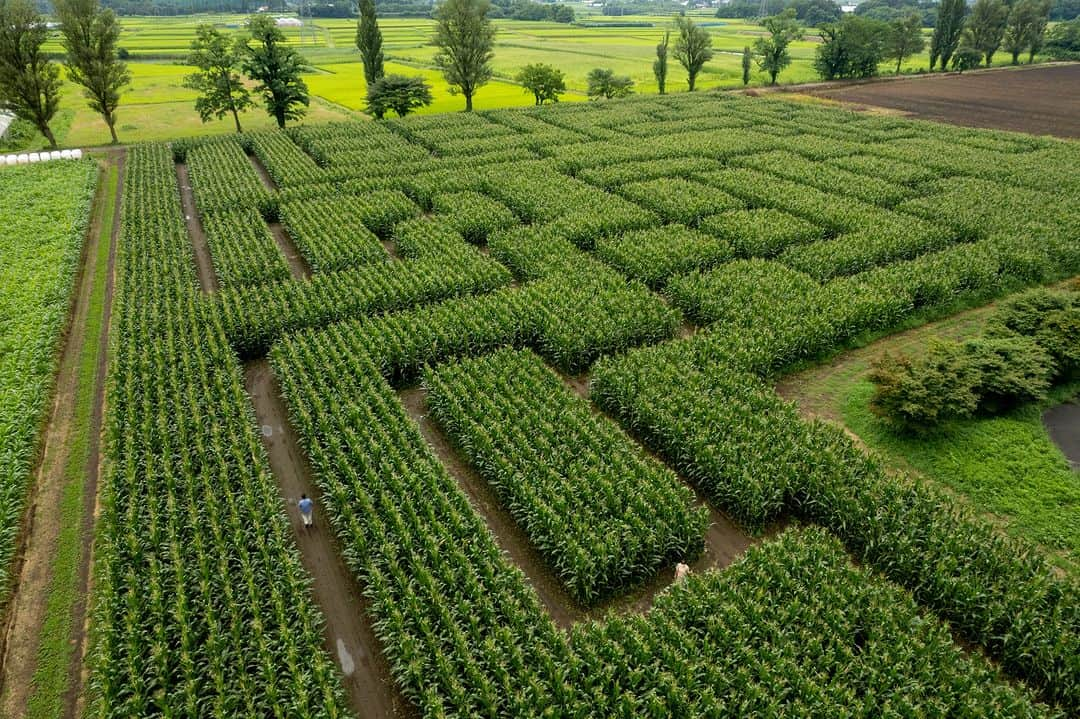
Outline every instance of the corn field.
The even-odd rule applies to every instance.
[[[1080,193],[1076,143],[873,116],[778,100],[698,93],[550,107],[326,125],[132,148],[128,157],[118,275],[115,356],[110,369],[107,464],[96,590],[91,717],[364,716],[363,707],[349,706],[243,384],[241,361],[268,356],[331,532],[364,596],[366,613],[397,690],[423,717],[1074,716],[1080,709],[1080,583],[1054,572],[1040,548],[1007,538],[990,519],[916,478],[889,473],[834,426],[806,420],[773,390],[782,373],[909,322],[1077,274],[1080,264],[1080,208],[1061,199]],[[702,572],[657,593],[650,611],[592,615],[566,630],[557,626],[529,581],[406,411],[397,391],[419,384],[454,453],[486,482],[551,575],[581,606],[628,598],[702,552],[709,516],[689,487],[751,535],[779,521],[795,525],[761,541],[725,570]],[[221,290],[200,292],[178,193],[176,161],[187,164]],[[266,225],[280,219],[313,274],[292,280]],[[263,186],[249,155],[263,164],[278,189]],[[587,398],[567,387],[586,373]]]

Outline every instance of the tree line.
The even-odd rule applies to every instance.
[[[983,64],[990,66],[996,53],[1001,49],[1011,54],[1012,64],[1018,64],[1020,56],[1026,52],[1030,63],[1044,47],[1051,0],[978,0],[969,8],[965,0],[943,0],[938,4],[929,50],[930,69],[965,71]],[[814,67],[823,79],[860,78],[876,76],[880,62],[896,59],[896,73],[900,72],[904,60],[925,51],[926,43],[922,33],[923,20],[919,13],[887,22],[867,16],[846,15],[837,22],[824,24],[819,29],[822,40],[816,51]]]
[[[31,0],[0,0],[0,108],[35,127],[55,150],[57,142],[50,125],[59,108],[62,83],[60,65],[43,52],[42,48],[48,37],[49,27]],[[125,63],[120,60],[117,45],[120,28],[113,11],[102,8],[97,0],[54,0],[54,13],[59,23],[65,55],[63,65],[70,81],[82,87],[89,106],[102,117],[109,130],[113,144],[118,141],[115,124],[122,88],[129,84],[131,77]]]

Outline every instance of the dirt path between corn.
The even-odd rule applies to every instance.
[[[416,716],[414,708],[396,688],[380,642],[374,632],[368,612],[368,602],[345,562],[329,525],[316,509],[314,528],[304,529],[296,505],[301,494],[307,494],[321,508],[320,492],[289,420],[278,383],[267,360],[260,358],[244,365],[245,386],[253,404],[272,471],[285,505],[303,566],[312,580],[312,594],[324,618],[324,647],[336,660],[347,696],[355,716],[370,719]]]
[[[187,230],[193,249],[198,278],[204,292],[216,292],[219,288],[217,278],[214,272],[206,235],[196,208],[188,170],[186,164],[176,163],[176,173]]]
[[[60,530],[60,508],[66,488],[65,472],[70,456],[78,393],[80,355],[87,339],[86,331],[103,219],[108,172],[103,170],[77,278],[77,290],[59,364],[52,411],[45,435],[42,457],[28,504],[17,567],[12,571],[18,578],[3,631],[3,641],[0,656],[0,716],[10,719],[23,717],[34,689],[33,682],[53,574],[52,566]],[[99,470],[108,341],[123,174],[123,155],[112,155],[119,174],[109,252],[101,335],[99,344],[82,501],[79,573],[73,615],[68,689],[64,698],[64,716],[75,717],[81,703],[88,597]]]
[[[293,278],[301,280],[311,278],[312,270],[283,225],[276,221],[267,223],[272,236],[285,257]],[[272,194],[278,192],[278,187],[266,168],[256,156],[249,154],[249,160],[264,187]]]

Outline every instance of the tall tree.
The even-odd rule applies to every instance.
[[[1035,46],[1037,50],[1040,46],[1050,8],[1049,0],[1017,0],[1012,6],[1009,13],[1002,42],[1002,46],[1005,51],[1010,53],[1013,66],[1018,64],[1020,54],[1025,50]]]
[[[964,27],[964,19],[967,7],[966,0],[941,0],[939,7],[933,35],[931,39],[930,58],[930,70],[932,71],[940,59],[941,70],[945,70],[949,66],[949,61],[959,44]]]
[[[255,45],[244,44],[245,57],[243,64],[244,73],[257,82],[256,91],[262,94],[268,114],[275,118],[279,128],[285,128],[285,121],[302,118],[309,103],[308,89],[300,74],[307,68],[303,57],[294,49],[284,44],[285,38],[272,16],[256,15],[251,18],[249,25],[250,36]]]
[[[985,64],[990,67],[994,55],[1001,45],[1009,14],[1009,9],[1003,0],[976,0],[969,18],[967,30],[969,37],[968,44],[982,53],[985,59]]]
[[[360,52],[363,64],[366,85],[370,88],[378,79],[384,76],[384,55],[382,49],[382,34],[377,21],[375,0],[360,0],[356,39],[356,44]]]
[[[38,14],[32,0],[0,0],[0,109],[8,110],[17,117],[33,124],[49,142],[52,148],[57,148],[57,143],[49,124],[59,106],[60,85],[60,68],[48,59],[41,49],[48,35],[44,19]]]
[[[220,120],[228,113],[232,115],[237,133],[242,131],[239,115],[254,104],[239,72],[244,52],[244,40],[243,36],[231,39],[209,24],[200,24],[196,30],[196,38],[192,43],[187,63],[198,68],[199,72],[187,76],[184,80],[184,86],[197,91],[199,95],[194,105],[204,123],[215,117]]]
[[[1039,16],[1036,25],[1032,30],[1030,35],[1028,48],[1029,58],[1029,64],[1033,63],[1035,55],[1042,49],[1046,41],[1046,35],[1051,6],[1050,0],[1042,0],[1042,11]]]
[[[925,47],[925,40],[922,34],[922,19],[920,15],[913,13],[906,18],[899,18],[892,21],[884,38],[884,58],[889,59],[896,59],[896,73],[899,74],[903,61],[907,58],[921,53]]]
[[[778,74],[791,63],[788,47],[791,42],[802,38],[803,28],[796,19],[794,10],[789,8],[778,15],[762,19],[760,24],[765,27],[767,34],[757,39],[754,44],[759,69],[768,73],[770,77],[770,84],[775,85]]]
[[[816,49],[814,67],[825,81],[840,78],[861,78],[877,76],[879,64],[884,56],[884,39],[889,27],[881,21],[849,14],[836,23],[827,23],[820,26],[822,42]]]
[[[538,63],[524,66],[515,78],[526,90],[534,95],[536,105],[542,105],[545,101],[558,102],[558,97],[566,91],[565,79],[563,72],[547,64]]]
[[[434,42],[440,49],[434,59],[451,88],[451,92],[459,92],[465,96],[466,103],[465,112],[473,111],[472,98],[477,89],[487,83],[492,76],[490,61],[493,56],[494,27],[487,17],[491,4],[489,0],[444,0],[436,7],[435,16],[437,21]]]
[[[132,80],[126,64],[119,59],[117,45],[121,28],[112,9],[102,9],[99,0],[54,0],[55,14],[60,22],[66,56],[65,65],[69,79],[83,88],[90,108],[101,115],[109,129],[113,144],[118,142],[115,126],[117,109],[120,103],[121,89]]]
[[[685,17],[676,17],[676,23],[679,34],[674,51],[674,55],[687,71],[689,89],[692,93],[695,88],[696,78],[705,63],[713,57],[712,40],[707,30]]]
[[[665,94],[668,69],[668,50],[670,38],[670,31],[665,30],[663,42],[659,43],[656,47],[656,54],[657,58],[653,64],[654,75],[657,81],[659,94]]]
[[[751,71],[753,55],[750,47],[745,45],[742,56],[742,81],[744,85],[748,85],[751,77]]]

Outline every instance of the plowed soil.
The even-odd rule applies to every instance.
[[[967,126],[1016,131],[1040,135],[1046,134],[1069,138],[1080,138],[1080,64],[1070,64],[977,72],[960,75],[950,74],[820,89],[812,93],[843,102],[901,110],[915,117]]]

